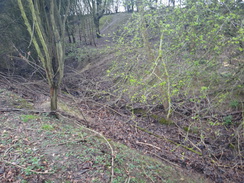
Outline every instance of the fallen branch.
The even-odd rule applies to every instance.
[[[136,142],[137,144],[141,144],[145,145],[150,146],[159,150],[160,150],[162,149],[158,147],[151,144],[141,142],[137,141]]]
[[[171,162],[168,160],[160,156],[159,156],[156,154],[152,152],[148,151],[147,153],[151,154],[164,161],[165,161],[170,164],[179,168],[180,168],[180,166],[172,162]]]
[[[55,172],[41,172],[33,170],[31,170],[22,166],[16,164],[9,161],[8,161],[1,159],[0,162],[1,162],[15,166],[21,169],[27,170],[34,173],[39,174],[52,174]]]
[[[17,111],[26,112],[41,113],[50,113],[46,111],[34,110],[25,109],[11,108],[0,108],[0,112],[10,112]]]
[[[49,147],[64,145],[70,143],[75,143],[84,142],[88,142],[84,139],[81,139],[77,140],[69,141],[62,143],[56,144],[52,144],[46,146]]]

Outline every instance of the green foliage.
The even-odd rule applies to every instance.
[[[37,119],[37,116],[33,115],[21,115],[21,119],[23,122],[27,122],[34,119]]]
[[[52,125],[48,124],[43,124],[41,128],[44,130],[49,131],[55,130],[54,129],[54,127]]]
[[[232,100],[229,105],[231,106],[229,107],[236,108],[239,106],[239,101],[235,100]]]
[[[227,115],[229,116],[225,116],[223,119],[225,125],[231,125],[233,121],[233,116],[231,115]]]
[[[36,169],[40,170],[44,168],[40,165],[41,158],[40,160],[40,157],[33,157],[29,158],[29,162],[28,160],[29,166],[25,169],[24,170],[26,175],[30,175],[34,173],[30,170]]]
[[[165,103],[164,101],[177,98],[182,95],[188,98],[193,94],[200,98],[198,102],[209,98],[209,93],[216,93],[216,95],[210,99],[214,109],[218,105],[220,108],[226,101],[222,96],[228,98],[234,95],[232,92],[227,92],[227,90],[236,91],[240,85],[243,78],[243,67],[225,64],[226,60],[222,57],[232,58],[233,53],[237,53],[237,58],[242,60],[240,53],[242,49],[244,33],[243,28],[242,15],[243,11],[236,7],[233,2],[229,2],[223,6],[220,2],[213,5],[201,1],[187,1],[187,6],[181,8],[176,6],[174,9],[165,7],[153,10],[146,10],[138,13],[134,13],[124,28],[117,32],[116,38],[119,49],[117,53],[117,58],[114,62],[113,66],[107,72],[119,86],[116,92],[121,92],[125,95],[130,97],[132,103],[139,102],[153,104]],[[228,78],[223,77],[223,73],[228,73]]]

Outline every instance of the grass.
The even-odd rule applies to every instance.
[[[50,131],[54,130],[54,127],[51,125],[47,124],[43,124],[41,128],[44,130]]]
[[[37,116],[33,115],[21,115],[21,120],[24,122],[28,122],[29,121],[37,118]]]

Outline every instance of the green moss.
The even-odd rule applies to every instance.
[[[60,102],[59,101],[58,106],[60,110],[72,115],[77,116],[79,113],[79,111],[73,107],[69,107],[71,106],[64,104],[66,103]]]
[[[148,115],[146,110],[141,108],[136,108],[132,110],[134,114],[139,114],[143,116],[141,117],[147,117]]]
[[[137,108],[132,110],[134,113],[135,114],[139,114],[143,117],[147,117],[148,116],[153,119],[160,123],[160,124],[167,125],[172,125],[174,124],[173,121],[169,120],[170,119],[165,119],[164,117],[154,114],[148,114],[148,112],[144,109],[140,108]]]
[[[24,99],[20,98],[21,99],[17,99],[12,102],[12,105],[19,109],[33,109],[33,104],[29,102]]]
[[[183,129],[184,131],[196,134],[200,133],[199,132],[199,131],[198,127],[193,127],[191,128],[187,126],[184,126]]]
[[[19,105],[16,107],[21,109],[22,108],[29,109],[33,109],[34,108],[32,103],[29,102],[24,99],[20,99],[16,102],[19,102]]]
[[[173,121],[169,120],[170,119],[165,119],[165,118],[155,114],[151,114],[153,115],[150,115],[150,117],[156,120],[161,124],[166,125],[173,125],[174,124]]]
[[[33,103],[30,102],[14,93],[9,93],[11,92],[6,91],[5,96],[7,95],[7,96],[11,97],[9,101],[10,105],[11,105],[16,108],[21,109],[34,109]]]
[[[231,142],[229,145],[229,148],[233,149],[237,149],[235,147],[235,144],[234,146]]]
[[[189,127],[185,126],[183,128],[184,131],[188,132],[190,130]]]

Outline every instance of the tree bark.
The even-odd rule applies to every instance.
[[[57,98],[58,88],[54,83],[51,87],[50,91],[51,105],[51,112],[54,113],[55,113],[55,112],[57,109]]]
[[[67,24],[66,29],[68,35],[69,43],[72,43],[71,35],[69,29],[68,25]]]
[[[99,17],[94,17],[94,21],[96,32],[96,34],[97,38],[101,38],[100,29],[99,23],[100,19]]]

